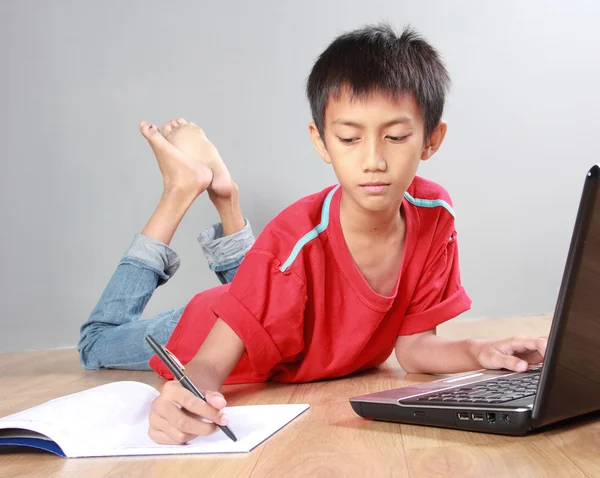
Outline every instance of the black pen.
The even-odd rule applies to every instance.
[[[206,398],[205,397],[185,374],[184,371],[185,369],[173,353],[160,344],[150,335],[146,336],[146,340],[161,360],[169,369],[174,376],[181,384],[185,388],[191,392],[196,396],[206,402]],[[226,426],[217,425],[230,439],[236,442],[237,438],[230,428]]]

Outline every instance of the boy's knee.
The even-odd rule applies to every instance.
[[[97,338],[91,336],[89,329],[85,330],[82,330],[77,347],[80,362],[84,369],[89,370],[97,370],[102,368],[99,361],[95,355],[96,350],[95,343]]]
[[[85,348],[78,348],[79,355],[79,359],[80,363],[84,369],[89,370],[99,370],[101,367],[97,360],[93,359],[90,353],[90,351]]]
[[[80,363],[84,369],[89,370],[99,370],[101,367],[97,362],[96,360],[92,360],[89,355],[84,349],[79,349],[79,359]]]
[[[80,363],[85,370],[91,370],[89,371],[95,370],[99,370],[102,368],[94,364],[89,361],[80,353]]]

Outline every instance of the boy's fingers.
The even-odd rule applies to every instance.
[[[196,437],[199,434],[188,433],[180,429],[167,418],[156,414],[150,422],[150,430],[154,430],[165,435],[173,444],[183,444]],[[161,438],[165,439],[164,436]]]
[[[508,356],[497,350],[495,350],[488,354],[486,358],[483,362],[483,366],[488,369],[496,370],[505,367],[505,358]]]
[[[530,364],[538,364],[543,362],[544,357],[538,352],[534,352],[530,354],[529,354],[522,358],[525,360]]]
[[[502,360],[503,364],[502,367],[503,368],[517,372],[525,372],[528,368],[528,363],[525,361],[517,357],[508,355],[503,355]]]
[[[188,436],[185,432],[175,433],[174,427],[169,422],[160,412],[153,410],[150,416],[149,423],[150,428],[149,433],[152,439],[156,435],[155,441],[162,443],[177,444],[183,444],[195,436],[193,435]]]
[[[181,444],[176,442],[168,435],[164,432],[156,429],[151,426],[148,433],[149,437],[155,442],[159,444],[170,445],[174,445]]]
[[[217,408],[197,397],[178,383],[177,386],[172,388],[170,395],[171,400],[184,409],[193,414],[207,419],[214,422],[220,423],[222,417],[222,413]]]
[[[173,436],[169,429],[171,427],[178,431],[192,436],[205,435],[211,434],[215,429],[215,425],[201,420],[200,418],[206,418],[204,414],[199,414],[198,416],[194,416],[179,407],[175,402],[169,401],[163,401],[155,406],[155,415],[152,425],[168,433]],[[165,426],[163,420],[169,424],[169,428]]]
[[[508,354],[516,353],[539,352],[543,357],[545,355],[547,344],[547,340],[539,338],[533,338],[515,337],[510,339],[508,343],[509,350],[503,350]]]
[[[209,404],[218,409],[224,408],[227,404],[226,400],[221,393],[214,391],[208,391],[204,394],[206,399]]]
[[[216,429],[216,425],[213,423],[204,421],[197,417],[187,413],[183,410],[180,411],[183,416],[178,416],[176,419],[176,423],[173,424],[178,431],[195,436],[204,436],[212,434]]]

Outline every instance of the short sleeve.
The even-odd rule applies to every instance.
[[[294,359],[304,348],[304,311],[306,303],[306,291],[303,281],[292,272],[281,272],[279,262],[267,251],[253,248],[245,257],[228,290],[213,307],[215,314],[228,324],[243,342],[254,371],[260,374],[268,374],[276,364]]]
[[[461,283],[458,254],[457,235],[453,228],[450,234],[445,235],[442,243],[430,264],[424,269],[423,274],[419,280],[405,316],[399,330],[398,335],[411,335],[433,329],[438,325],[453,318],[470,309],[471,301]]]

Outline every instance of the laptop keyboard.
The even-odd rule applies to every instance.
[[[471,384],[458,388],[441,391],[416,398],[410,401],[422,403],[426,402],[434,404],[451,402],[460,403],[498,404],[535,395],[537,390],[541,372],[537,371],[533,373],[513,378],[502,378]]]

